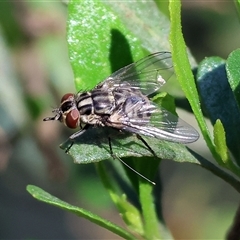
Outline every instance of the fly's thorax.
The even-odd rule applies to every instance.
[[[76,96],[76,100],[77,108],[81,116],[86,115],[94,114],[93,113],[93,104],[92,97],[90,92],[86,92],[82,93],[78,93]]]
[[[114,97],[113,96],[112,91],[105,91],[97,89],[96,89],[91,92],[93,104],[94,110],[95,113],[101,115],[111,115],[115,107],[116,106]]]
[[[115,103],[114,98],[111,92],[112,91],[103,91],[99,89],[95,89],[91,91],[83,93],[77,96],[77,107],[80,113],[81,118],[86,119],[86,116],[93,116],[100,115],[98,116],[105,115],[110,115],[115,107]]]

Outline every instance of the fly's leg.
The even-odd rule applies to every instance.
[[[70,145],[65,149],[65,153],[68,153],[72,146],[73,146],[74,142],[75,141],[71,141]]]
[[[113,153],[112,146],[111,138],[109,137],[108,136],[108,141],[109,145],[110,153],[113,159],[117,159],[121,162],[123,161],[117,156]]]
[[[115,155],[113,154],[112,147],[111,139],[112,138],[108,137],[109,147],[111,156],[114,158],[115,158]]]
[[[108,137],[110,152],[111,155],[113,159],[117,159],[123,164],[138,175],[139,176],[141,177],[150,183],[154,185],[156,185],[155,182],[152,181],[140,173],[135,170],[135,169],[131,167],[127,164],[120,158],[113,153],[111,139],[112,138]],[[147,146],[149,145],[146,142]]]
[[[65,151],[65,153],[68,153],[72,146],[73,146],[75,139],[83,134],[90,126],[91,125],[85,125],[82,129],[75,133],[70,136],[69,139],[71,142],[71,143],[67,148]]]
[[[136,134],[137,138],[143,142],[143,143],[153,155],[153,156],[157,158],[157,156],[153,150],[149,145],[141,136],[142,135]]]

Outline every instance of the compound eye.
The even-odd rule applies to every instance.
[[[77,128],[79,126],[79,122],[80,116],[79,111],[76,109],[71,110],[67,115],[66,118],[66,123],[67,127],[72,128]]]
[[[74,94],[72,93],[68,93],[66,94],[62,97],[61,102],[62,103],[67,100],[71,100],[69,99],[74,98]]]

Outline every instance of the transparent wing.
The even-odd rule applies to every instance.
[[[113,89],[119,87],[128,89],[130,88],[141,91],[145,95],[149,95],[153,93],[158,90],[162,86],[163,86],[173,73],[171,53],[169,52],[157,52],[146,57],[136,62],[126,66],[122,68],[115,72],[104,81],[97,86],[97,88]]]
[[[117,119],[121,124],[121,129],[134,133],[157,138],[164,140],[181,143],[190,143],[196,141],[199,137],[198,132],[191,126],[178,117],[174,115],[165,109],[156,105],[150,101],[146,102],[146,99],[141,98],[137,96],[134,96],[127,99],[124,105],[121,110],[117,112],[118,116],[123,116]],[[114,115],[112,119],[113,120],[117,118]]]

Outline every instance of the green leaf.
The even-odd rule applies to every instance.
[[[226,137],[223,125],[222,126],[221,120],[217,119],[216,124],[215,122],[213,133],[214,131],[214,142],[216,146],[216,150],[221,157],[224,162],[226,162],[228,159],[228,151],[226,143]]]
[[[137,208],[127,201],[127,198],[125,194],[124,194],[120,197],[118,197],[117,202],[119,209],[121,209],[120,213],[124,221],[127,225],[130,230],[133,231],[137,232],[138,234],[143,235],[144,233],[143,229],[143,225],[140,212],[137,209]]]
[[[122,22],[137,38],[141,43],[143,48],[145,48],[148,52],[152,53],[160,51],[168,51],[169,49],[168,37],[170,25],[169,20],[163,13],[159,11],[158,7],[154,1],[143,2],[139,1],[104,1],[105,4],[111,7],[112,11],[120,18]]]
[[[200,103],[197,90],[188,57],[186,49],[187,49],[183,36],[182,32],[181,19],[181,2],[178,0],[170,0],[169,3],[169,8],[171,23],[170,41],[171,45],[173,62],[176,75],[181,87],[185,94],[190,104],[198,123],[201,130],[204,138],[208,146],[216,160],[220,161],[218,154],[217,154],[205,120],[201,110]]]
[[[238,108],[240,108],[240,73],[239,69],[240,55],[240,49],[237,49],[230,54],[226,62],[226,70],[228,78],[228,81],[233,92],[238,105]]]
[[[95,162],[111,158],[108,140],[108,136],[111,136],[112,142],[112,149],[114,154],[121,158],[126,157],[139,157],[148,156],[153,157],[152,153],[149,150],[136,136],[130,133],[123,132],[119,132],[115,130],[110,128],[105,127],[103,128],[93,128],[89,129],[78,138],[75,140],[74,144],[69,151],[69,154],[74,158],[74,162],[79,164]],[[148,137],[143,137],[156,154],[160,159],[170,159],[179,162],[192,162],[196,164],[197,160],[193,158],[186,148],[186,147],[180,144],[165,141],[154,138]],[[61,148],[66,149],[71,143],[70,139],[61,145]]]
[[[124,66],[137,60],[149,53],[160,51],[169,51],[169,45],[168,39],[169,29],[169,20],[164,14],[159,11],[157,6],[154,1],[143,2],[121,1],[123,2],[107,1],[70,1],[68,8],[69,15],[68,20],[68,40],[70,61],[74,72],[76,89],[82,91],[87,89],[91,89],[98,83],[107,77],[113,72]],[[189,54],[191,62],[195,63],[193,57]],[[147,53],[143,54],[143,48],[147,50]]]
[[[75,83],[77,90],[83,90],[92,89],[98,83],[115,71],[133,61],[131,54],[138,59],[144,56],[140,43],[136,38],[123,24],[116,14],[112,11],[110,7],[99,1],[77,1],[71,0],[68,6],[68,32],[67,36],[69,49],[70,62],[72,66],[75,78]]]
[[[70,212],[74,214],[89,220],[90,221],[100,226],[105,228],[118,235],[124,238],[125,239],[136,239],[136,237],[130,233],[129,233],[124,229],[107,220],[104,219],[84,209],[71,205],[70,204],[65,202],[46,192],[40,188],[36,186],[31,185],[27,185],[27,190],[32,196],[38,200],[46,203],[60,208]]]
[[[159,0],[157,3],[154,1],[102,1],[106,4],[112,8],[112,9],[117,15],[121,20],[126,27],[135,35],[140,42],[142,47],[147,50],[148,53],[152,53],[160,51],[170,51],[169,39],[170,23],[169,19],[166,15],[166,11],[164,8],[159,6]],[[195,61],[191,54],[189,54],[189,58],[191,62],[196,65]],[[166,6],[166,2],[164,5]]]
[[[200,63],[197,74],[197,79],[199,92],[201,96],[201,100],[202,104],[206,111],[213,125],[218,119],[220,119],[224,127],[226,134],[226,138],[228,147],[234,156],[240,166],[240,151],[239,147],[240,135],[240,113],[232,90],[229,85],[226,73],[225,66],[225,61],[218,57],[211,57],[207,58]]]

